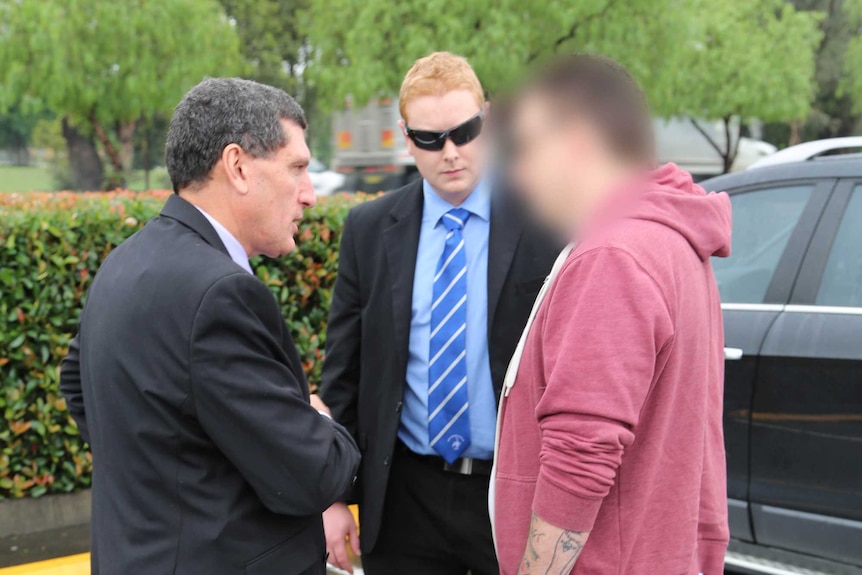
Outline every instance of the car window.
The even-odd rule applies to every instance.
[[[844,214],[832,247],[816,299],[816,304],[832,306],[862,307],[862,186],[856,186]]]
[[[732,251],[730,258],[713,258],[713,265],[723,303],[763,303],[770,283],[795,228],[814,189],[813,185],[799,185],[749,191],[731,195],[733,214]]]

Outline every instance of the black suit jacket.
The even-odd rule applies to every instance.
[[[351,210],[343,231],[338,275],[332,299],[320,393],[336,419],[353,432],[363,454],[360,476],[353,498],[360,503],[362,547],[367,553],[373,550],[380,528],[386,490],[399,425],[407,366],[414,276],[424,201],[421,180]],[[488,323],[490,367],[498,398],[509,361],[527,320],[535,298],[563,244],[528,223],[514,197],[502,190],[496,190],[492,200],[488,263]]]
[[[301,363],[274,297],[263,283],[232,261],[213,227],[196,208],[176,195],[168,200],[160,216],[113,251],[97,273],[82,314],[79,332],[61,371],[61,387],[71,413],[93,451],[92,573],[103,575],[158,574],[201,575],[251,575],[324,574],[325,546],[320,513],[349,490],[359,461],[358,449],[347,430],[311,409]]]

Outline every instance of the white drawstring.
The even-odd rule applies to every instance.
[[[534,303],[528,320],[520,338],[513,356],[510,361],[504,380],[502,392],[498,408],[495,438],[495,456],[490,479],[489,498],[489,511],[492,529],[492,535],[496,546],[496,535],[494,521],[494,505],[496,466],[498,461],[502,414],[504,402],[514,384],[516,379],[527,338],[538,311],[541,306],[546,295],[575,246],[574,242],[566,246],[558,256]]]
[[[520,338],[513,356],[508,366],[503,385],[503,397],[507,397],[511,389],[515,383],[526,341],[535,318],[546,296],[546,295],[575,246],[573,243],[566,246],[561,252],[557,258],[552,268],[550,273],[546,278],[540,291],[534,303],[528,320]]]

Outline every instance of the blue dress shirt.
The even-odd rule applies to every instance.
[[[477,459],[492,459],[494,450],[496,419],[496,401],[490,369],[487,332],[488,318],[488,260],[491,202],[491,189],[486,176],[460,207],[472,213],[463,230],[467,263],[467,300],[466,355],[471,444],[462,456]],[[437,453],[429,446],[428,407],[430,328],[434,278],[437,266],[445,245],[446,230],[440,220],[444,214],[455,207],[439,196],[427,182],[423,181],[424,204],[414,280],[408,362],[404,398],[398,437],[415,453],[430,455]]]

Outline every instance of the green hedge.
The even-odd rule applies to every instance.
[[[170,192],[114,193],[0,194],[0,413],[0,499],[40,496],[47,493],[71,492],[90,485],[91,459],[58,391],[59,366],[75,333],[83,298],[98,267],[110,251],[157,213]],[[346,195],[323,199],[308,214],[300,230],[299,251],[278,260],[253,260],[257,275],[272,289],[293,332],[312,386],[319,380],[329,302],[336,269],[339,238],[347,210],[367,197]]]

